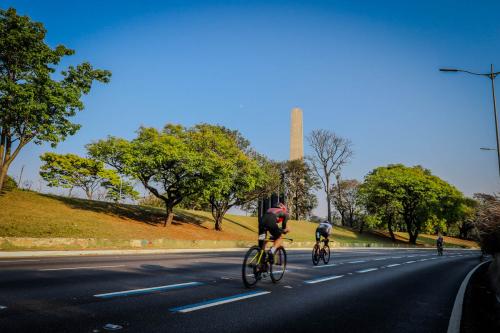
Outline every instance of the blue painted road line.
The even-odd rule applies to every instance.
[[[328,276],[320,278],[309,280],[304,281],[304,283],[311,284],[313,284],[323,282],[340,278],[344,276],[345,275],[338,275],[334,276]]]
[[[173,308],[170,309],[171,312],[176,312],[185,313],[203,309],[206,308],[224,304],[241,300],[260,296],[265,295],[271,293],[270,291],[253,291],[248,293],[239,294],[227,297],[219,298],[197,303],[192,304]]]
[[[101,298],[108,298],[128,296],[133,295],[150,293],[160,291],[165,291],[169,290],[185,288],[190,287],[204,285],[200,282],[188,282],[186,283],[174,284],[170,285],[166,285],[148,288],[136,289],[116,292],[106,293],[94,295],[94,297]]]

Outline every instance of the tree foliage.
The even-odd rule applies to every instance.
[[[76,188],[81,188],[85,193],[89,200],[93,199],[96,190],[102,187],[106,189],[107,193],[106,197],[114,201],[118,201],[127,197],[135,198],[139,195],[127,181],[123,182],[117,173],[113,170],[104,168],[104,163],[93,159],[85,158],[72,154],[67,154],[63,155],[54,153],[45,153],[39,157],[43,163],[40,169],[40,176],[47,182],[49,187]]]
[[[354,179],[341,180],[339,176],[337,178],[337,183],[332,187],[331,192],[332,203],[340,214],[342,225],[345,226],[354,227],[357,215],[359,215],[361,208],[359,202],[358,193],[360,182]],[[358,222],[362,223],[362,219]],[[362,229],[362,225],[358,226]]]
[[[360,193],[368,211],[379,216],[381,222],[385,224],[394,240],[393,231],[399,227],[408,232],[410,244],[415,244],[419,233],[423,231],[445,226],[447,221],[452,221],[457,214],[459,208],[464,199],[462,194],[454,187],[436,176],[432,175],[430,171],[419,166],[409,167],[399,164],[376,168],[366,176],[365,181],[361,187]]]
[[[68,119],[84,108],[81,96],[89,93],[94,81],[109,82],[111,75],[109,71],[95,69],[87,62],[74,66],[70,66],[61,72],[59,81],[53,78],[56,68],[63,57],[74,54],[74,51],[62,45],[52,48],[45,43],[46,31],[42,23],[34,22],[27,16],[19,16],[14,8],[0,11],[0,190],[1,190],[9,167],[22,148],[32,141],[38,144],[47,142],[54,146],[68,136],[76,133],[81,126],[72,122]]]
[[[239,133],[220,126],[201,124],[188,128],[177,125],[168,124],[162,131],[152,128],[140,128],[136,138],[130,141],[121,138],[111,137],[88,145],[87,148],[90,155],[113,167],[120,173],[139,180],[150,193],[164,202],[167,212],[167,216],[164,225],[169,225],[173,219],[173,208],[182,203],[188,205],[195,202],[202,204],[209,203],[214,217],[216,230],[222,230],[222,219],[227,210],[236,205],[240,205],[258,196],[260,187],[267,182],[266,174],[261,168],[258,161],[249,147],[249,143]]]
[[[312,170],[310,166],[303,160],[285,161],[283,166],[286,195],[288,202],[288,207],[290,211],[290,215],[296,220],[303,219],[307,219],[310,215],[312,211],[317,205],[317,199],[314,190],[318,189],[320,185],[318,177]]]
[[[476,224],[479,234],[481,248],[487,253],[494,255],[498,255],[500,252],[500,198],[496,195],[482,194],[478,193],[474,195],[478,202],[477,219]]]

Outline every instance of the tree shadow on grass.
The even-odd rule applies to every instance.
[[[234,220],[230,219],[226,217],[224,217],[224,220],[226,220],[243,228],[255,233],[259,230],[256,229],[253,229],[249,227],[248,226]]]
[[[163,226],[166,217],[166,213],[163,209],[154,207],[115,203],[75,198],[65,197],[48,194],[40,194],[43,196],[57,200],[75,209],[86,210],[118,217],[125,219],[129,219],[152,226]],[[175,214],[175,219],[173,223],[174,225],[191,224],[206,229],[202,224],[205,220],[194,214],[180,213],[182,214]]]

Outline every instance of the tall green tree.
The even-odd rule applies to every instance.
[[[89,200],[92,200],[96,190],[102,187],[107,190],[107,198],[117,201],[126,197],[136,198],[138,194],[128,182],[123,182],[114,170],[105,169],[102,162],[92,159],[82,157],[72,154],[67,154],[45,153],[39,157],[43,163],[40,169],[40,176],[47,182],[49,187],[75,188],[79,188],[83,190]]]
[[[225,127],[206,124],[199,124],[189,131],[190,142],[195,148],[211,165],[212,173],[207,176],[202,189],[199,194],[202,200],[209,202],[215,223],[215,230],[221,231],[223,218],[229,209],[235,206],[241,206],[248,202],[256,199],[260,194],[258,190],[267,182],[266,174],[260,167],[256,160],[252,158],[248,140],[244,139],[238,131],[229,130]]]
[[[320,182],[316,174],[312,170],[310,166],[303,160],[293,160],[291,161],[286,161],[283,166],[286,195],[288,202],[288,207],[290,211],[290,215],[294,217],[295,220],[306,219],[311,213],[318,203],[314,190],[319,189],[320,187]]]
[[[91,64],[86,62],[75,66],[70,66],[61,72],[60,79],[56,80],[53,75],[57,66],[63,57],[74,54],[74,51],[62,45],[52,48],[45,43],[46,31],[42,23],[32,21],[28,16],[19,16],[14,8],[4,10],[0,9],[0,190],[1,190],[9,168],[23,147],[32,141],[37,144],[47,142],[54,146],[68,136],[76,133],[81,126],[73,123],[68,119],[84,108],[81,96],[89,93],[94,81],[109,82],[111,72],[104,70],[94,69]]]
[[[210,156],[203,156],[192,143],[188,129],[179,125],[167,124],[162,131],[153,128],[142,127],[138,130],[136,138],[130,141],[120,138],[112,137],[87,145],[89,155],[113,167],[120,173],[140,181],[145,188],[156,197],[164,202],[167,213],[164,226],[170,225],[174,218],[173,208],[183,200],[202,190],[203,185],[209,176],[213,174],[214,163]]]
[[[420,166],[410,167],[398,164],[377,168],[367,175],[361,190],[368,208],[373,211],[375,206],[381,210],[380,214],[391,221],[400,219],[409,235],[409,242],[415,245],[419,234],[422,230],[432,228],[440,221],[448,219],[459,206],[450,203],[463,195],[457,189],[440,178],[432,175],[431,171]]]

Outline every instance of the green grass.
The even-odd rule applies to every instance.
[[[142,240],[140,246],[156,248],[173,247],[224,247],[245,246],[256,241],[258,227],[256,218],[228,214],[224,219],[222,232],[215,231],[212,217],[208,212],[176,210],[176,216],[171,226],[163,227],[165,213],[163,209],[133,205],[119,204],[40,194],[35,192],[15,190],[0,195],[0,237],[15,237],[44,239],[57,239],[59,243],[54,243],[41,246],[45,249],[112,248],[131,248],[130,240]],[[334,242],[344,245],[354,244],[361,245],[366,244],[390,246],[394,244],[384,234],[366,232],[361,234],[345,228],[334,227],[333,238]],[[314,241],[315,223],[303,221],[289,221],[292,232],[288,235],[294,239],[294,244],[310,245],[305,243]],[[27,244],[15,246],[5,241],[0,243],[0,249],[8,250],[30,248]],[[433,245],[432,236],[424,235],[418,239],[424,244]],[[82,239],[80,243],[67,245],[62,238],[73,239]],[[404,234],[401,234],[399,245],[404,245]],[[457,246],[464,246],[463,241],[457,242]],[[452,245],[454,240],[450,239],[445,242]]]

